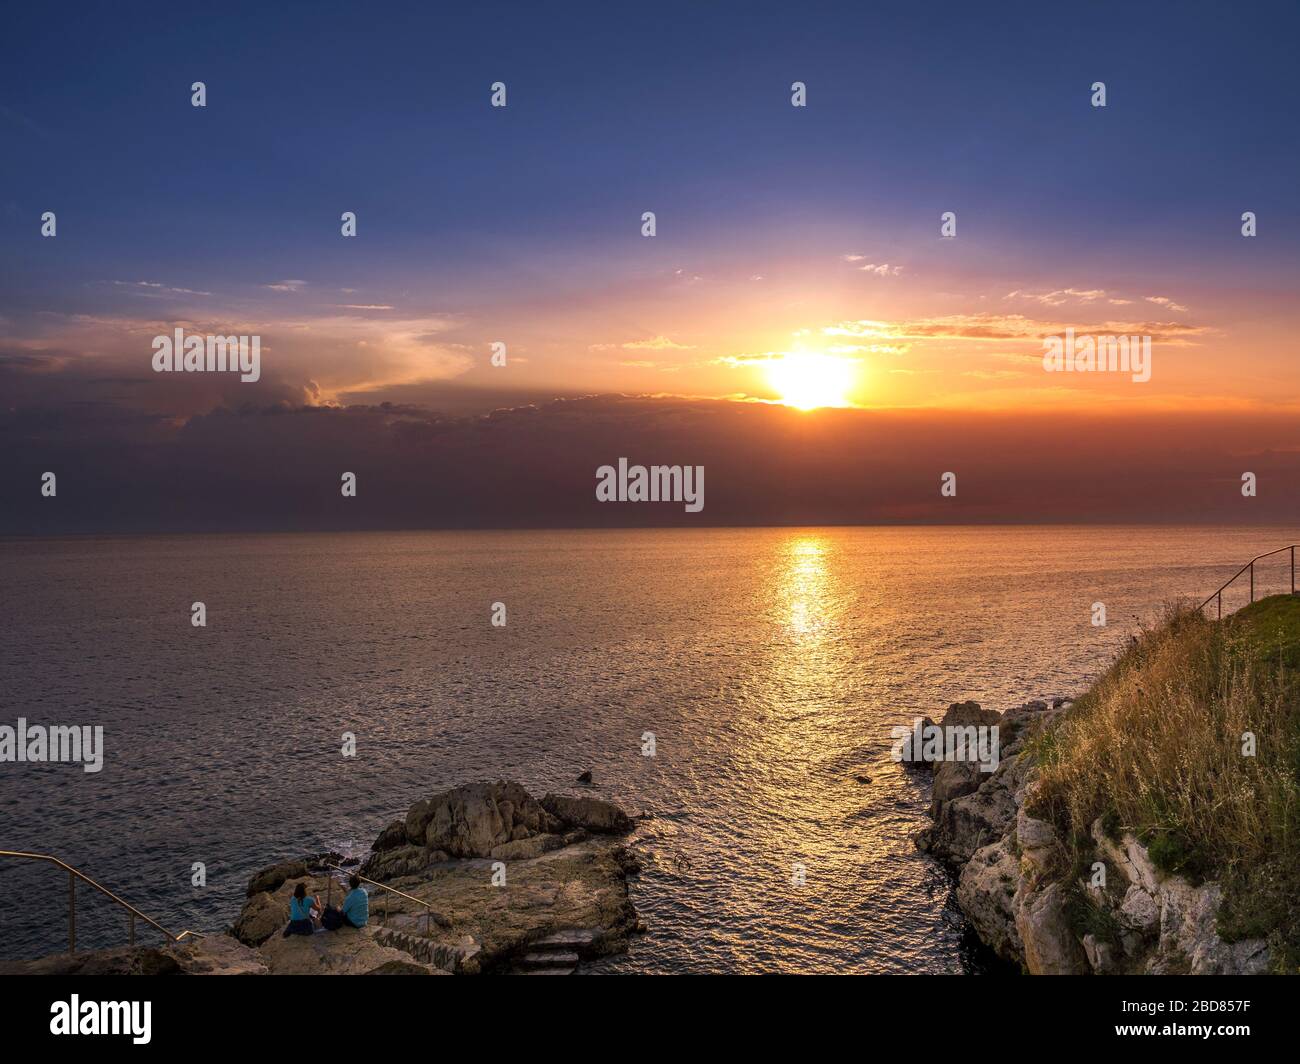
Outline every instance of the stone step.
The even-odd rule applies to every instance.
[[[377,942],[407,953],[414,959],[451,972],[456,971],[479,952],[479,947],[470,940],[459,945],[448,945],[417,935],[389,928],[380,928],[374,933]]]
[[[529,969],[515,969],[511,974],[526,975],[569,975],[573,974],[573,968],[531,968]]]
[[[563,966],[576,966],[579,962],[579,954],[568,952],[536,952],[525,955],[519,962],[520,966],[528,968],[553,968]]]
[[[547,937],[536,941],[531,944],[533,949],[550,947],[555,948],[581,948],[592,945],[599,932],[595,929],[565,929],[554,933]]]

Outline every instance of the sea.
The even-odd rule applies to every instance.
[[[953,904],[951,877],[911,841],[927,820],[926,779],[892,760],[893,729],[970,698],[992,709],[1083,692],[1130,636],[1177,601],[1200,602],[1253,556],[1300,540],[1300,529],[1041,525],[1037,527],[869,527],[198,535],[0,540],[0,722],[103,727],[103,769],[89,774],[78,764],[0,763],[0,849],[53,854],[99,881],[171,930],[223,931],[237,917],[250,873],[279,859],[330,849],[363,857],[377,833],[417,799],[471,780],[516,779],[536,795],[562,788],[612,800],[640,818],[634,843],[645,867],[630,889],[646,928],[626,954],[593,965],[593,972],[784,972],[983,973],[997,970]],[[68,875],[49,864],[0,857],[0,957],[30,957],[66,949]],[[126,913],[82,886],[77,897],[78,948],[126,943]],[[1290,556],[1285,552],[1257,565],[1256,595],[1291,589]],[[1224,596],[1225,613],[1249,600],[1244,575]],[[206,625],[191,623],[201,601]]]

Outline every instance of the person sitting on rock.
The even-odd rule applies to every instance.
[[[295,935],[312,935],[315,929],[312,917],[313,909],[319,910],[320,906],[319,898],[314,896],[308,898],[304,882],[298,882],[290,899],[290,920],[283,933],[284,937]]]
[[[321,919],[322,926],[330,931],[346,926],[360,929],[368,923],[368,895],[362,887],[360,878],[354,873],[349,879],[350,890],[343,902],[341,908],[329,907],[325,909]]]

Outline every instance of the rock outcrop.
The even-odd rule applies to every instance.
[[[246,945],[260,947],[273,937],[281,934],[288,923],[289,900],[299,882],[303,883],[309,897],[318,896],[328,905],[331,894],[334,905],[341,901],[342,890],[337,880],[333,881],[329,869],[319,869],[314,874],[307,871],[305,862],[296,862],[302,869],[302,873],[290,879],[281,880],[274,889],[250,893],[231,930],[233,936]],[[250,891],[253,884],[268,882],[267,869],[254,874],[250,882]],[[280,868],[295,862],[283,862]]]
[[[535,945],[556,939],[575,942],[574,962],[622,950],[638,924],[625,881],[640,868],[621,840],[634,823],[617,805],[592,797],[547,794],[539,803],[518,783],[500,781],[455,787],[414,803],[403,819],[391,822],[377,836],[360,874],[401,891],[401,895],[371,888],[371,926],[283,939],[290,895],[301,881],[309,894],[339,902],[344,888],[319,858],[283,861],[258,872],[250,880],[247,899],[231,931],[240,942],[257,949],[271,974],[416,974],[508,970]]]
[[[286,880],[304,877],[308,874],[308,866],[304,860],[285,861],[261,870],[251,878],[246,890],[247,896],[251,897],[262,892],[276,891]]]
[[[1160,874],[1141,842],[1130,834],[1108,838],[1099,819],[1091,827],[1092,854],[1084,854],[1088,874],[1074,881],[1069,874],[1074,864],[1052,824],[1030,815],[1036,771],[1024,741],[1056,718],[1069,704],[1057,698],[1050,707],[1038,700],[993,716],[973,702],[952,705],[940,724],[998,723],[1001,749],[997,770],[977,778],[978,768],[968,764],[955,771],[947,761],[935,771],[932,806],[933,826],[919,832],[915,843],[959,872],[955,898],[982,941],[1000,956],[1033,974],[1135,973],[1254,974],[1269,970],[1269,954],[1263,939],[1227,943],[1217,935],[1216,920],[1223,892],[1215,881],[1194,885],[1185,878]],[[1099,862],[1106,872],[1101,877],[1094,874]]]
[[[497,846],[554,831],[559,827],[537,801],[517,782],[496,782],[471,784],[454,788],[413,804],[408,811],[405,822],[407,844],[424,846],[429,852],[442,852],[452,857],[488,857]]]
[[[585,840],[587,834],[625,834],[633,828],[630,818],[614,804],[587,795],[573,796],[549,793],[539,802],[517,783],[499,781],[455,787],[414,803],[402,821],[395,821],[381,832],[362,868],[362,874],[377,879],[410,875],[453,859],[487,858],[508,861],[535,859],[544,854]]]

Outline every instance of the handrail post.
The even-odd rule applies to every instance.
[[[1253,603],[1254,599],[1255,580],[1254,579],[1254,564],[1253,560],[1250,564],[1250,602]]]
[[[128,945],[135,946],[135,917],[134,913],[128,911]]]
[[[76,952],[76,881],[80,879],[118,905],[126,909],[128,913],[128,932],[133,945],[136,919],[140,919],[163,934],[168,941],[177,942],[189,934],[199,938],[206,937],[201,933],[187,930],[179,935],[174,935],[152,918],[134,907],[93,879],[52,855],[0,849],[0,858],[15,858],[47,862],[67,871],[69,878],[68,901],[68,930],[69,954]]]
[[[1216,593],[1217,609],[1217,615],[1218,619],[1222,620],[1222,611],[1221,590]]]
[[[1295,595],[1295,547],[1293,544],[1290,549],[1291,561],[1291,593]]]

